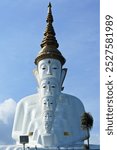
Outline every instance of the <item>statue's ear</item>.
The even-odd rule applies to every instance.
[[[64,87],[62,87],[64,80],[66,76],[67,70],[67,68],[63,68],[62,70],[61,77],[61,82],[60,80],[61,86],[61,91],[63,91]]]
[[[33,73],[36,78],[38,85],[39,87],[39,74],[37,69],[35,68],[33,71]]]

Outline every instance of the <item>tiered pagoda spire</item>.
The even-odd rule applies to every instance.
[[[51,4],[52,3],[49,3],[48,8],[48,15],[46,20],[47,24],[46,31],[45,29],[44,37],[42,41],[41,46],[42,48],[47,45],[52,46],[58,48],[59,44],[58,45],[57,41],[55,37],[55,33],[52,23],[53,23],[53,19],[51,7],[52,7]]]
[[[40,46],[41,46],[42,49],[41,50],[38,54],[37,58],[35,60],[35,64],[37,65],[39,61],[43,59],[48,58],[58,59],[61,63],[62,65],[64,64],[66,60],[65,59],[62,55],[60,51],[57,49],[59,46],[59,45],[56,39],[55,35],[56,35],[52,24],[53,22],[53,17],[51,7],[52,9],[51,3],[49,3],[48,8],[48,13],[46,21],[47,23],[46,29],[44,33],[44,37],[42,41]]]

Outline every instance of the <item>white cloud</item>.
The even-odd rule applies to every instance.
[[[16,106],[16,102],[12,99],[11,98],[4,101],[5,102],[0,103],[0,122],[3,122],[4,124],[8,124],[10,119],[13,118],[15,111]]]
[[[13,121],[16,107],[16,103],[13,99],[9,98],[11,99],[8,99],[4,101],[1,103],[0,104],[0,134],[2,135],[0,139],[0,144],[12,144],[13,142],[11,135],[13,125]]]
[[[98,144],[96,145],[100,144],[100,138],[99,134],[92,134],[90,137],[90,143],[93,144]]]

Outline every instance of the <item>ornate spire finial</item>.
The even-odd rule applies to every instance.
[[[53,22],[52,9],[51,11],[52,6],[50,2],[49,1],[48,10],[48,14],[46,22],[48,23],[52,23]]]
[[[62,65],[64,64],[66,60],[65,59],[62,55],[60,51],[57,49],[59,46],[59,45],[57,41],[55,36],[55,32],[52,24],[53,20],[52,12],[51,7],[52,7],[50,1],[48,7],[48,11],[47,20],[46,18],[47,25],[46,29],[44,33],[44,37],[40,46],[42,47],[40,48],[42,48],[37,57],[35,60],[35,64],[37,65],[39,61],[43,59],[48,58],[58,59],[61,63]]]
[[[51,3],[50,1],[48,7],[52,7],[51,4]]]
[[[52,6],[50,1],[48,6],[49,10],[50,12],[51,10],[51,8]]]
[[[58,44],[56,39],[55,36],[55,32],[52,24],[53,20],[52,12],[51,7],[52,7],[50,2],[49,1],[48,9],[48,13],[46,21],[47,22],[47,26],[45,31],[43,41],[42,39],[41,47],[44,48],[42,47],[49,45],[47,46],[52,46],[56,48],[58,48],[59,44]]]

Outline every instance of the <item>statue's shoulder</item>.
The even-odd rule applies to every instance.
[[[30,105],[37,103],[37,102],[39,99],[39,93],[35,93],[35,94],[30,95],[23,98],[18,102],[18,105],[28,104],[28,105],[32,104]]]
[[[69,109],[69,111],[74,112],[80,114],[82,114],[85,110],[84,106],[80,99],[72,95],[67,94],[63,93],[61,95],[61,105],[62,103],[64,107],[65,105],[65,108]]]
[[[69,103],[80,104],[78,105],[83,105],[83,104],[80,99],[72,95],[64,93],[61,93],[61,99],[65,101],[68,101]]]

